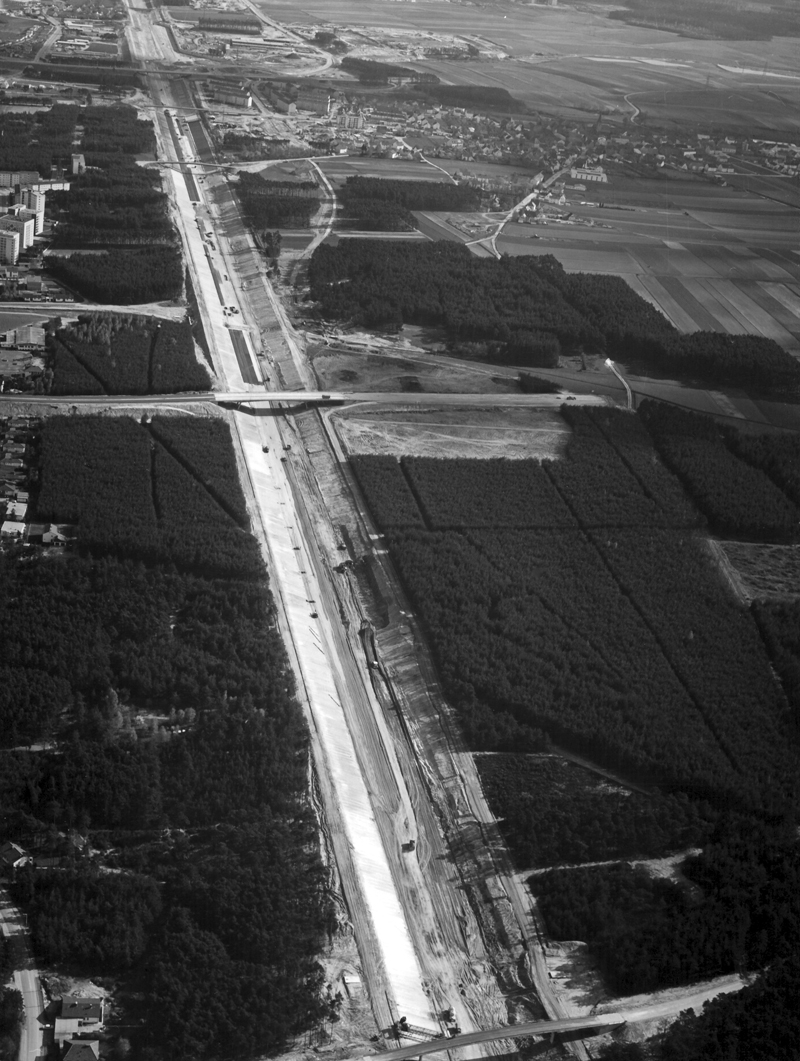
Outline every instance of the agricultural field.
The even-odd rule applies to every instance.
[[[549,410],[506,409],[489,411],[446,409],[381,413],[347,412],[334,415],[331,420],[348,455],[375,455],[491,459],[499,456],[509,459],[552,459],[563,455],[570,431],[561,416]]]
[[[580,120],[594,120],[598,111],[623,118],[644,110],[649,117],[665,124],[725,125],[729,131],[777,130],[795,134],[800,125],[797,108],[789,105],[796,96],[796,40],[780,38],[755,42],[691,40],[670,32],[636,27],[604,17],[605,13],[569,7],[524,6],[501,2],[489,8],[461,5],[456,9],[463,39],[478,38],[486,57],[468,62],[449,60],[411,62],[418,69],[434,73],[446,84],[486,85],[504,88],[529,107]],[[358,4],[351,2],[336,7],[335,25],[453,33],[453,6],[436,3],[398,4],[372,0]],[[299,27],[330,23],[332,10],[326,0],[307,0],[299,7],[282,0],[262,0],[259,6],[270,17]],[[505,52],[506,59],[488,58]]]
[[[716,187],[703,180],[666,173],[659,179],[636,179],[611,167],[609,183],[582,191],[569,191],[567,208],[582,224],[508,224],[497,243],[499,251],[513,255],[555,255],[567,272],[605,273],[622,276],[637,293],[657,307],[681,331],[713,330],[732,334],[748,333],[773,339],[787,350],[800,353],[800,262],[794,253],[798,230],[798,213],[793,207],[737,189]]]

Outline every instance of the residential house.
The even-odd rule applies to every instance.
[[[55,1019],[54,1038],[60,1044],[67,1038],[92,1028],[98,1028],[103,1023],[105,999],[101,998],[64,995],[61,999],[60,1011]]]
[[[17,869],[29,863],[31,858],[22,848],[11,842],[5,842],[0,849],[0,865],[4,873],[11,874]]]
[[[63,1057],[63,1061],[96,1061],[99,1057],[99,1042],[96,1040],[65,1040],[64,1045],[66,1049]]]
[[[0,537],[10,539],[20,540],[25,536],[26,524],[11,520],[6,520],[0,526]]]

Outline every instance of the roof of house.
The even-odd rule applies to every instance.
[[[67,1049],[64,1056],[64,1061],[95,1061],[99,1056],[99,1043],[95,1040],[69,1040]]]
[[[5,842],[0,849],[0,859],[7,864],[12,865],[19,860],[27,857],[26,852],[19,846],[11,842]]]
[[[60,1018],[65,1019],[79,1019],[84,1020],[89,1019],[102,1020],[104,999],[100,998],[63,995],[61,1001],[61,1009]]]

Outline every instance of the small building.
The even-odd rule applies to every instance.
[[[21,847],[11,842],[5,842],[0,849],[0,866],[5,873],[12,873],[17,869],[29,863],[31,858]]]
[[[64,995],[61,999],[60,1011],[55,1020],[54,1036],[56,1041],[61,1043],[67,1038],[75,1035],[92,1027],[98,1027],[103,1023],[105,999],[101,998]]]
[[[12,540],[22,540],[24,536],[26,528],[25,523],[12,520],[6,520],[0,526],[0,537]]]
[[[70,1039],[64,1041],[65,1051],[63,1057],[63,1061],[96,1061],[99,1057],[99,1042],[96,1040],[80,1040]]]
[[[27,504],[14,501],[7,505],[6,512],[6,519],[14,522],[24,523],[27,512]]]

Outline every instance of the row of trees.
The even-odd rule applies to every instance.
[[[63,395],[88,393],[124,394],[170,393],[186,390],[207,390],[211,384],[207,371],[196,359],[191,327],[187,322],[114,314],[85,314],[70,326],[49,328],[46,338],[47,351],[52,360],[53,374],[51,393]]]

